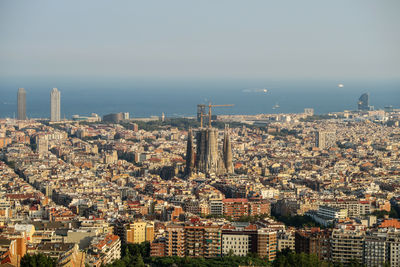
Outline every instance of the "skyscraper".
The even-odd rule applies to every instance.
[[[369,93],[363,93],[360,97],[358,103],[358,110],[361,111],[368,111],[370,110],[369,101]]]
[[[26,92],[24,88],[19,88],[18,91],[17,95],[18,109],[18,120],[26,120]]]
[[[50,121],[51,121],[55,122],[60,121],[60,92],[57,88],[53,88],[51,92],[50,97],[51,114]]]

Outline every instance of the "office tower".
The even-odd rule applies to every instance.
[[[227,127],[226,126],[224,134],[223,147],[223,157],[225,168],[227,173],[233,173],[232,153],[232,148],[229,133],[229,128]]]
[[[26,120],[26,92],[24,88],[19,88],[18,91],[17,95],[18,109],[18,120]]]
[[[370,110],[369,101],[369,93],[365,93],[361,95],[358,102],[358,110],[361,111],[368,111]]]
[[[190,127],[188,134],[187,146],[186,157],[186,165],[185,174],[189,176],[190,176],[193,170],[195,161],[194,158],[194,152],[193,141],[192,130]]]
[[[51,111],[50,121],[55,122],[61,121],[60,120],[60,92],[57,88],[53,88],[50,95],[50,107]]]
[[[321,149],[326,149],[335,146],[336,140],[336,136],[335,132],[331,131],[318,131],[314,134],[316,134],[315,142],[317,147]]]

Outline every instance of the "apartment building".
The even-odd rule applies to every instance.
[[[217,257],[221,255],[221,229],[217,226],[203,226],[191,225],[189,226],[185,226],[185,244],[186,256],[197,257],[204,257],[208,258],[213,257]]]
[[[248,216],[249,214],[249,210],[250,206],[248,202],[248,199],[240,198],[229,198],[231,199],[226,199],[222,200],[224,207],[224,215],[227,216],[231,217],[233,219],[238,219],[243,216]]]
[[[346,264],[353,260],[363,261],[363,248],[365,237],[365,231],[363,226],[359,225],[340,225],[340,227],[333,230],[331,238],[331,258],[333,262]]]
[[[168,256],[177,256],[181,257],[185,256],[185,231],[184,226],[180,225],[168,225],[166,228],[166,234],[165,255]]]
[[[250,244],[249,235],[243,234],[223,234],[222,241],[222,254],[224,255],[228,255],[230,254],[238,256],[246,256],[249,252],[249,246]]]
[[[115,235],[111,234],[104,234],[100,236],[93,239],[89,248],[90,253],[92,257],[89,257],[93,263],[100,263],[104,265],[107,264],[112,263],[113,261],[121,258],[121,242],[119,237]]]
[[[266,257],[269,261],[273,261],[276,257],[277,249],[277,231],[270,229],[264,228],[258,230],[258,240],[257,245],[258,243],[257,253],[259,257]]]
[[[330,245],[331,231],[329,230],[322,230],[319,228],[308,228],[310,229],[297,230],[295,234],[295,249],[296,253],[300,253],[313,254],[317,255],[320,260],[329,260],[330,256],[331,244]]]
[[[126,242],[129,243],[134,243],[139,244],[143,242],[148,241],[150,242],[154,240],[154,222],[137,221],[139,222],[130,223],[126,230]]]

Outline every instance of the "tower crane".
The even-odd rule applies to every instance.
[[[203,117],[207,117],[208,115],[207,114],[203,114],[203,112],[201,112],[200,115],[200,128],[203,128]]]
[[[211,124],[212,110],[211,112],[212,107],[230,107],[234,106],[234,104],[230,104],[216,105],[212,105],[210,101],[208,105],[209,111],[208,110],[209,121],[209,125],[208,125],[211,129]]]

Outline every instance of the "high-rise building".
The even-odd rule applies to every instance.
[[[369,93],[363,93],[360,97],[358,103],[358,110],[361,111],[368,111],[372,108],[369,105]]]
[[[53,88],[50,94],[50,113],[51,111],[50,121],[55,122],[61,121],[60,120],[61,116],[60,115],[60,92],[57,88]]]
[[[321,149],[327,149],[331,147],[335,146],[336,140],[336,136],[335,132],[331,131],[317,131],[315,134],[315,139],[316,147],[320,148]]]
[[[18,109],[18,120],[26,120],[26,92],[24,88],[19,88],[18,91],[17,95]]]

